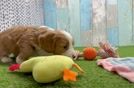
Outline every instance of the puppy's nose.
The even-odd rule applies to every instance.
[[[70,56],[73,58],[76,58],[76,56],[74,55]]]
[[[77,60],[79,57],[76,55],[72,55],[72,59],[75,60]]]

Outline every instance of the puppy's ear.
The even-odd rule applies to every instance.
[[[54,52],[52,53],[57,54],[61,54],[65,52],[69,47],[69,42],[67,38],[62,34],[58,33],[60,34],[55,35],[53,39],[54,41]]]
[[[47,32],[47,33],[39,35],[38,40],[39,46],[43,49],[49,53],[52,53],[54,49],[54,42],[53,37],[54,39],[55,33],[53,32]]]

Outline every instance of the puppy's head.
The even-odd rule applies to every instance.
[[[39,46],[45,51],[49,53],[57,54],[61,54],[65,52],[69,49],[69,40],[68,39],[62,32],[58,31],[53,31],[49,30],[49,31],[43,34],[39,35],[39,39],[38,37],[39,42]]]

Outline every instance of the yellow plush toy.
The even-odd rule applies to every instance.
[[[72,81],[76,81],[76,76],[79,74],[76,72],[71,71],[72,66],[73,67],[76,67],[79,71],[83,73],[83,71],[70,57],[58,55],[53,55],[55,56],[46,56],[34,57],[26,61],[25,61],[21,64],[20,65],[16,64],[13,65],[9,67],[10,72],[11,71],[24,72],[32,72],[32,73],[34,80],[40,83],[47,83],[52,82],[59,79],[63,77],[64,80],[67,81],[71,80]]]

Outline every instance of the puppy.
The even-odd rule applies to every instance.
[[[79,52],[74,50],[73,45],[74,42],[72,37],[68,32],[60,30],[55,30],[46,26],[37,27],[29,26],[14,26],[16,27],[12,27],[3,32],[0,33],[0,58],[1,62],[7,63],[12,61],[13,60],[9,57],[12,57],[12,53],[16,59],[16,63],[21,63],[29,58],[29,57],[36,56],[45,55],[43,56],[52,55],[65,55],[71,57],[75,57],[76,59],[79,55]]]

